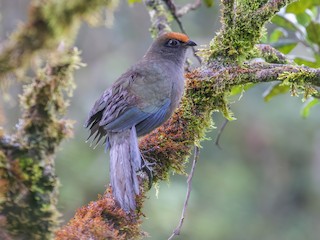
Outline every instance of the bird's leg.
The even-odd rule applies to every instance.
[[[142,154],[141,153],[141,158],[142,162],[140,171],[141,170],[143,171],[147,174],[149,183],[148,184],[149,189],[151,189],[152,185],[153,175],[153,167],[156,163],[154,158],[150,157],[147,157]],[[152,160],[154,162],[149,162],[147,159],[147,158]]]

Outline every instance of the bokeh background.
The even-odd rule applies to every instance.
[[[261,84],[245,92],[240,101],[237,96],[232,98],[231,108],[237,120],[229,123],[223,133],[220,143],[222,150],[215,146],[214,140],[218,131],[213,129],[207,136],[212,139],[203,142],[202,147],[193,182],[193,188],[182,233],[177,239],[260,240],[283,240],[320,239],[320,136],[319,107],[314,108],[309,118],[304,119],[299,115],[302,104],[301,98],[292,97],[288,94],[279,96],[266,103],[261,96],[270,84]],[[67,222],[74,214],[75,210],[103,193],[108,182],[108,155],[101,146],[94,150],[84,143],[88,134],[82,126],[96,98],[115,81],[117,77],[142,56],[151,42],[149,31],[150,23],[148,13],[142,4],[128,5],[126,1],[121,1],[118,9],[114,15],[114,24],[111,28],[102,27],[93,28],[84,23],[77,38],[76,45],[82,52],[83,61],[87,66],[78,70],[75,76],[77,88],[71,101],[67,117],[75,120],[75,130],[73,138],[63,143],[56,159],[56,172],[61,182],[59,208],[63,215],[63,221]],[[149,192],[144,211],[146,217],[142,228],[150,234],[151,239],[167,239],[179,221],[187,188],[186,176],[172,175],[170,182],[163,182],[158,185],[158,194],[154,188]],[[207,45],[219,27],[219,4],[217,0],[212,8],[203,7],[181,18],[184,26],[190,37],[200,45]],[[29,0],[0,0],[0,42],[4,41],[17,26],[26,19]],[[18,95],[22,90],[19,82],[9,85],[7,93],[1,92],[0,105],[5,114],[0,117],[0,121],[8,132],[13,131],[20,113]],[[213,117],[216,127],[220,127],[224,120],[220,113],[214,113]],[[301,56],[308,54],[305,48],[299,46],[294,53]],[[176,0],[177,5],[187,2]],[[173,29],[178,30],[177,26],[173,24]]]

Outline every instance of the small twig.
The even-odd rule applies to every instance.
[[[226,126],[229,121],[228,119],[225,119],[224,123],[222,125],[219,129],[215,142],[215,145],[220,149],[222,149],[219,143],[221,136]]]
[[[190,9],[183,14],[180,11],[185,7],[183,7],[179,10],[177,10],[173,0],[164,0],[164,1],[172,15],[174,19],[177,23],[182,33],[187,34],[179,18],[191,10],[194,10],[200,6],[202,1],[196,0],[197,1],[193,4],[189,4],[193,6],[193,8],[189,7]],[[196,51],[195,47],[192,47],[193,54],[200,64],[202,63],[201,59],[197,54],[196,56]],[[179,13],[179,11],[180,12],[180,16]],[[188,4],[185,6],[186,7]],[[199,1],[200,3],[198,3]],[[185,11],[184,9],[183,11]]]
[[[189,3],[185,5],[176,11],[176,13],[177,17],[181,17],[186,14],[190,11],[195,10],[201,6],[201,0],[195,0],[195,2],[193,3]]]
[[[194,173],[197,161],[199,160],[199,147],[197,146],[195,146],[194,151],[194,157],[192,165],[187,181],[188,186],[187,190],[186,197],[183,208],[180,220],[178,225],[175,229],[172,234],[168,239],[169,240],[173,239],[174,237],[175,236],[180,235],[181,230],[185,217],[186,209],[188,205],[189,200],[191,191],[192,189],[192,180]]]

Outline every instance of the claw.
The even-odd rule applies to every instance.
[[[141,169],[142,170],[147,174],[148,178],[148,189],[151,189],[152,185],[153,175],[153,169],[152,169],[155,164],[156,166],[156,162],[151,162],[153,163],[148,162],[142,154],[141,153],[141,157],[143,164],[142,162]]]

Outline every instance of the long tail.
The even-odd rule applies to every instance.
[[[132,128],[120,133],[112,133],[108,136],[108,140],[110,145],[110,180],[113,192],[113,195],[118,203],[120,204],[121,208],[127,212],[131,210],[136,210],[136,205],[135,196],[139,194],[139,183],[137,178],[136,171],[141,168],[141,158],[138,146],[138,141],[135,127]]]

